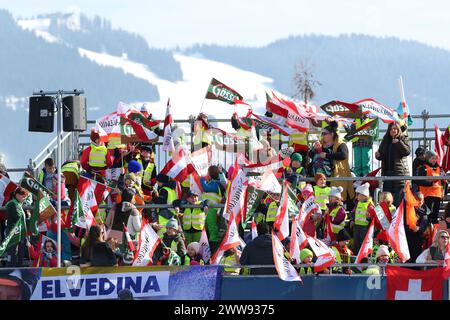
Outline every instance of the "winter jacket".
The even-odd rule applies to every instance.
[[[162,188],[167,187],[171,189],[176,190],[176,183],[174,180],[163,185],[162,187],[158,188],[159,196],[153,198],[153,203],[156,204],[167,204],[168,193],[167,190],[166,190]]]
[[[265,234],[257,237],[245,246],[245,247],[240,258],[241,265],[272,265],[274,264],[272,248],[272,236],[269,234]],[[251,269],[250,274],[255,275],[267,275],[276,274],[276,268],[254,268],[256,269]]]
[[[327,154],[326,158],[333,161],[333,172],[332,177],[351,177],[351,173],[349,164],[348,159],[348,149],[344,141],[338,139],[333,146],[332,153]],[[344,189],[342,193],[343,200],[352,199],[355,197],[354,189],[352,181],[334,181],[330,183],[330,186],[336,186],[334,187],[342,186]]]
[[[380,155],[376,159],[382,162],[381,168],[382,166],[381,175],[384,176],[409,176],[409,171],[407,161],[407,156],[409,156],[411,152],[410,145],[410,141],[408,135],[401,135],[396,139],[400,140],[396,143],[392,143],[392,137],[386,134],[380,144],[378,151]],[[405,181],[394,181],[395,188],[403,188],[405,184]]]

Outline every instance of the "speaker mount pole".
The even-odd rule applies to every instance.
[[[56,111],[57,119],[57,146],[58,144],[57,151],[57,184],[58,188],[57,193],[57,239],[58,243],[57,248],[57,267],[60,268],[61,266],[61,242],[62,244],[61,237],[61,166],[62,168],[61,161],[62,156],[61,151],[62,119],[63,108],[62,95],[62,91],[58,91],[57,98],[57,113]]]

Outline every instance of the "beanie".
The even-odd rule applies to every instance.
[[[304,260],[304,259],[308,257],[308,256],[312,258],[313,256],[313,252],[309,249],[305,248],[303,249],[302,249],[300,253],[300,259],[302,264]]]
[[[355,193],[359,193],[367,197],[371,196],[370,195],[370,191],[369,190],[370,184],[367,182],[357,187],[355,191],[357,192]]]
[[[142,171],[142,165],[138,162],[135,160],[131,160],[128,164],[128,172],[132,173],[136,173]]]
[[[343,187],[339,186],[337,187],[331,187],[331,190],[329,196],[333,196],[338,198],[341,199],[342,199],[342,197],[341,192],[343,191]]]
[[[170,182],[169,181],[169,177],[167,175],[159,173],[156,178],[157,182],[166,183]]]
[[[177,230],[178,230],[178,223],[176,219],[172,218],[166,223],[166,228],[171,228]]]
[[[432,150],[429,150],[425,152],[425,157],[427,161],[429,161],[431,157],[437,156],[437,153]]]
[[[196,254],[198,254],[200,249],[200,244],[197,242],[191,242],[187,247],[188,249],[191,248],[195,251]]]
[[[380,245],[377,251],[376,256],[377,260],[380,256],[384,255],[386,255],[390,256],[389,248],[385,245]]]
[[[291,158],[291,161],[295,161],[302,162],[302,155],[299,153],[293,153],[290,158]]]
[[[100,138],[100,136],[97,130],[93,129],[92,129],[90,133],[90,139],[92,142],[96,142],[94,141]]]
[[[303,195],[309,194],[313,194],[314,193],[313,188],[311,184],[306,184],[306,185],[301,191]]]

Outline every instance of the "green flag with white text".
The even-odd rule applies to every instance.
[[[27,232],[26,229],[25,217],[23,216],[22,218],[18,220],[14,226],[0,245],[0,257],[4,255],[6,251],[6,250],[13,246],[18,244],[23,238],[25,238]]]

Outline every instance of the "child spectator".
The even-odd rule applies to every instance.
[[[337,236],[341,230],[344,230],[345,226],[345,221],[347,217],[345,210],[343,206],[343,201],[341,192],[343,191],[343,188],[339,186],[340,187],[332,187],[329,196],[329,202],[327,206],[327,213],[331,219],[331,224],[333,235]]]
[[[363,242],[369,227],[372,217],[377,213],[374,213],[374,206],[373,202],[371,198],[369,189],[370,185],[369,183],[365,183],[356,188],[357,198],[357,204],[353,212],[350,225],[353,230],[353,235],[354,241],[353,248],[353,252],[359,252],[361,246]]]
[[[187,252],[185,256],[182,258],[184,258],[183,265],[203,265],[205,264],[200,253],[199,254],[200,248],[200,244],[197,242],[191,242],[187,247]]]
[[[425,203],[430,210],[431,210],[430,221],[433,225],[438,223],[438,219],[440,207],[440,204],[443,198],[444,193],[442,180],[421,180],[415,182],[419,187],[420,192],[424,195],[425,199]],[[434,151],[428,150],[425,155],[426,160],[425,165],[418,168],[418,175],[421,176],[430,176],[428,177],[440,176],[444,174],[444,172],[441,172],[441,168],[437,162],[438,160],[437,154]]]
[[[47,158],[44,162],[44,167],[39,174],[39,178],[38,181],[48,189],[53,191],[53,187],[52,178],[56,171],[54,160],[51,158]]]
[[[312,266],[313,265],[312,261],[313,257],[314,256],[312,251],[310,249],[306,248],[305,248],[301,250],[300,255],[300,259],[302,264],[306,264],[311,266],[306,267],[301,267],[300,270],[300,275],[310,274],[314,274]]]

